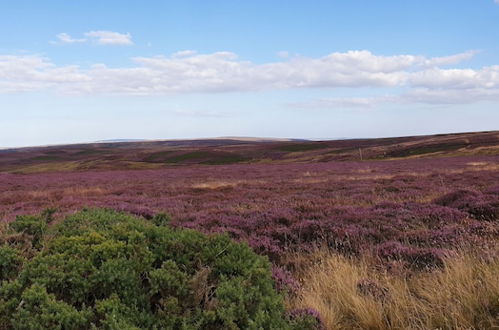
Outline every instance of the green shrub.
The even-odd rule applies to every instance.
[[[11,226],[17,231],[22,231],[39,238],[40,251],[16,271],[16,254],[9,248],[0,251],[0,260],[5,260],[7,280],[0,285],[0,328],[35,329],[82,329],[91,328],[116,329],[302,329],[304,323],[289,319],[285,314],[282,298],[274,289],[268,259],[255,254],[247,245],[231,241],[228,236],[207,236],[195,231],[168,227],[163,220],[155,221],[159,226],[124,214],[106,210],[86,210],[67,218],[59,224],[51,227],[47,236],[46,220],[35,217],[19,217]]]
[[[64,302],[56,300],[53,294],[48,294],[45,288],[39,285],[34,285],[24,290],[21,297],[21,303],[17,306],[16,310],[12,315],[11,324],[13,328],[18,329],[82,329],[87,325],[91,314],[90,310],[83,309],[80,311],[74,307]]]
[[[160,226],[165,226],[169,224],[171,220],[170,216],[164,213],[157,213],[152,219],[152,221],[155,225]]]
[[[26,234],[31,236],[32,244],[33,248],[41,248],[41,242],[46,231],[48,226],[46,217],[43,215],[41,216],[19,216],[9,225],[10,229],[18,233]]]
[[[0,246],[0,281],[7,280],[12,278],[16,276],[21,267],[23,263],[23,258],[20,254],[18,250],[8,246]]]

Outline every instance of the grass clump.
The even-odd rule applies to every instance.
[[[315,326],[308,318],[292,318],[285,313],[282,296],[274,290],[269,263],[266,258],[257,255],[247,245],[233,242],[226,236],[207,236],[191,230],[175,229],[167,226],[168,218],[162,215],[155,218],[158,225],[121,213],[107,210],[85,210],[67,218],[59,224],[47,227],[46,216],[18,218],[11,226],[11,231],[24,231],[35,243],[37,252],[26,258],[21,256],[15,245],[5,243],[0,249],[0,329],[86,329],[91,328],[114,329],[296,329]]]
[[[314,257],[322,261],[304,270],[301,275],[303,284],[300,291],[290,304],[294,308],[311,308],[319,312],[328,329],[494,329],[499,327],[499,260],[485,260],[469,254],[460,255],[444,260],[444,268],[428,272],[417,272],[410,275],[388,272],[374,265],[367,259],[353,259],[326,252],[319,252]]]

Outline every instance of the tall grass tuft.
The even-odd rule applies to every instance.
[[[302,286],[295,298],[290,302],[291,308],[313,308],[319,312],[328,329],[499,329],[499,259],[485,260],[468,253],[445,259],[443,268],[429,272],[420,272],[409,274],[388,273],[385,269],[378,268],[368,259],[352,259],[327,252],[320,252],[316,260],[321,260],[301,273]]]

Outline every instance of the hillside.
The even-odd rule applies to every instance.
[[[437,157],[468,155],[499,155],[499,130],[491,132],[482,132],[389,138],[322,141],[291,140],[287,141],[229,138],[194,140],[178,140],[127,142],[108,142],[55,146],[12,149],[0,151],[0,172],[32,173],[37,172],[124,169],[150,169],[181,165],[216,165],[240,163],[288,163],[299,162],[303,163],[354,160],[378,160],[406,158]]]
[[[26,247],[40,248],[41,237],[45,232],[48,244],[56,240],[47,227],[63,224],[71,217],[83,217],[91,223],[104,219],[101,212],[125,212],[141,218],[129,221],[161,225],[164,230],[193,230],[209,235],[223,233],[234,241],[246,244],[272,263],[273,288],[286,294],[287,315],[277,312],[284,317],[306,314],[324,323],[323,329],[455,329],[457,323],[468,329],[497,328],[499,311],[499,250],[499,173],[498,132],[473,133],[384,139],[324,141],[276,141],[260,142],[234,140],[167,141],[87,144],[11,150],[0,153],[0,234],[0,242],[28,252],[25,258],[17,258],[17,252],[10,247],[3,250],[3,263],[11,266],[0,270],[9,280],[25,285],[14,296],[0,299],[0,316],[0,328],[10,328],[11,322],[30,322],[39,315],[38,301],[26,297],[43,297],[49,306],[70,312],[84,323],[102,322],[101,302],[95,302],[85,294],[73,305],[78,289],[68,289],[68,282],[46,287],[31,287],[29,281],[47,281],[46,270],[55,271],[53,278],[60,278],[51,260],[75,264],[75,260],[96,261],[95,270],[100,272],[102,256],[130,256],[127,262],[143,255],[127,244],[147,241],[136,231],[128,238],[120,226],[116,226],[121,242],[105,239],[95,245],[96,258],[82,254],[75,259],[71,247],[59,245],[62,252],[71,251],[66,258],[54,259],[47,251],[56,251],[47,244],[36,258]],[[193,264],[193,272],[179,275],[186,280],[178,288],[193,288],[190,283],[199,283],[210,292],[206,300],[182,294],[172,294],[181,307],[167,309],[190,321],[189,312],[198,306],[210,312],[212,293],[216,283],[207,276],[228,251],[225,243],[207,252],[215,259]],[[133,272],[109,260],[108,274],[119,287],[120,299],[142,296],[138,294],[126,295],[114,271],[128,279]],[[140,313],[127,310],[138,304],[114,298],[112,290],[100,298],[132,317]],[[192,255],[175,241],[175,248],[163,247],[158,251],[181,251],[171,260],[184,260],[183,255]],[[131,279],[137,283],[126,287],[148,295],[149,284]],[[38,265],[39,255],[50,263],[33,277],[29,272]],[[96,292],[102,292],[101,285],[70,280]],[[92,310],[87,314],[78,308],[84,302]],[[78,246],[85,237],[70,237]],[[161,263],[157,263],[148,273],[156,274]],[[145,300],[156,307],[161,299]],[[123,317],[118,319],[133,323],[141,321]],[[85,274],[74,277],[83,280],[89,273],[83,268]],[[177,267],[162,270],[177,274]],[[24,282],[15,279],[19,271],[26,275],[19,275]],[[201,249],[189,243],[196,252]],[[76,229],[73,222],[67,229]],[[117,247],[130,254],[118,252]],[[100,234],[87,233],[98,238]]]

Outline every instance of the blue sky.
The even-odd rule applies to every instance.
[[[499,3],[493,0],[429,1],[362,0],[330,1],[22,1],[0,3],[0,123],[0,147],[69,143],[121,138],[165,139],[222,136],[255,136],[309,138],[372,137],[499,129]]]

